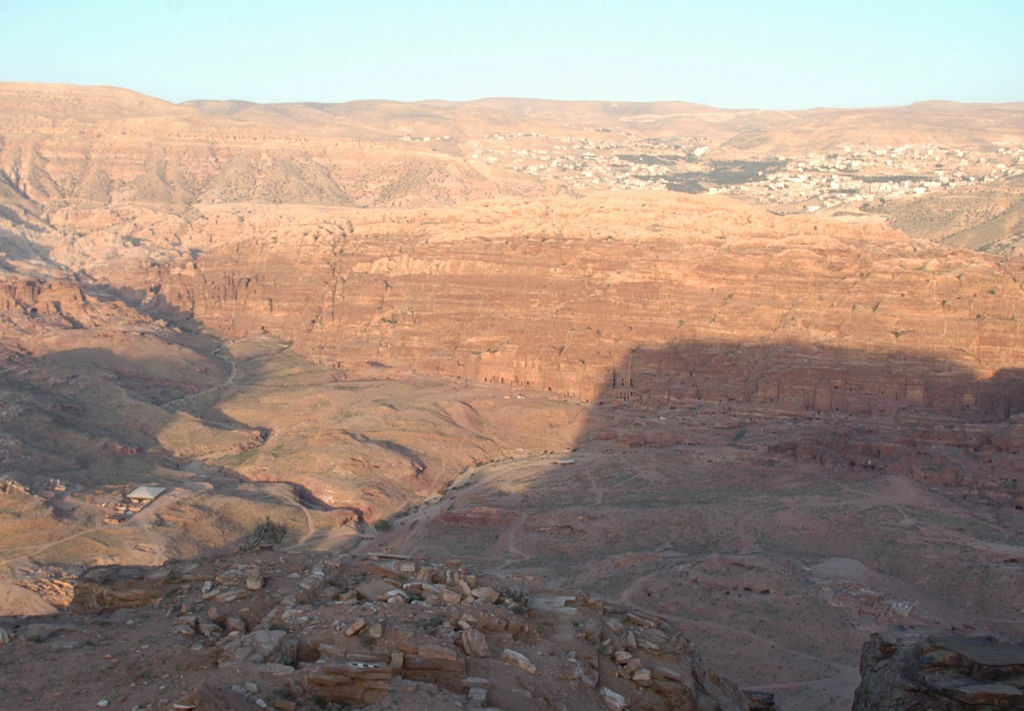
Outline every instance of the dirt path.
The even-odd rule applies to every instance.
[[[675,623],[678,627],[687,626],[698,626],[717,629],[754,640],[797,657],[816,663],[823,664],[835,669],[839,672],[855,672],[859,679],[859,669],[855,666],[832,662],[796,649],[781,645],[772,638],[763,636],[742,628],[729,625],[711,620],[690,618],[670,614],[647,607],[631,599],[624,599],[620,595],[619,602],[653,617],[662,618]]]
[[[106,528],[107,524],[103,524],[82,530],[68,536],[33,547],[28,552],[15,556],[0,560],[0,565],[7,565],[11,562],[29,558],[42,552],[62,544],[80,537]]]
[[[527,515],[523,513],[518,516],[514,524],[507,530],[506,545],[508,553],[519,557],[521,561],[514,561],[507,558],[497,569],[504,569],[510,566],[514,563],[529,560],[532,556],[528,553],[517,547],[515,540],[515,536],[522,531]]]
[[[178,405],[194,398],[198,398],[221,390],[229,386],[234,382],[237,375],[237,364],[234,358],[226,348],[226,344],[220,346],[213,351],[214,355],[227,363],[229,367],[229,373],[222,382],[204,390],[194,393],[163,403],[163,407],[167,409],[176,409]]]
[[[126,521],[122,526],[142,528],[150,546],[160,548],[163,544],[163,540],[158,536],[154,536],[150,530],[159,512],[178,500],[189,495],[191,491],[185,487],[177,487],[159,496],[151,503]],[[103,523],[76,532],[67,536],[40,544],[34,544],[8,550],[29,549],[22,553],[0,560],[0,565],[8,565],[12,562],[26,560],[45,551],[86,535],[109,528],[110,524]]]
[[[715,630],[730,636],[737,636],[764,645],[767,649],[820,665],[824,665],[835,672],[826,676],[783,681],[773,681],[766,684],[757,679],[733,679],[740,685],[749,685],[757,690],[775,692],[786,691],[795,693],[807,689],[819,689],[832,695],[841,696],[845,690],[855,688],[860,678],[860,672],[857,666],[830,661],[778,643],[775,639],[755,633],[743,628],[707,619],[698,619],[669,614],[646,606],[634,599],[637,590],[641,589],[648,579],[657,576],[656,572],[635,580],[617,597],[616,601],[655,618],[665,619],[681,630],[708,630],[711,635]]]
[[[291,551],[303,547],[314,535],[318,531],[308,508],[296,499],[294,503],[297,508],[303,513],[306,524],[306,531],[302,534],[297,542],[285,550]]]

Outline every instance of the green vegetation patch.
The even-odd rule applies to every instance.
[[[671,166],[675,165],[678,161],[683,160],[683,157],[678,155],[662,155],[640,154],[621,154],[616,157],[624,161],[649,165],[658,165]]]
[[[728,161],[712,161],[712,170],[707,173],[707,180],[720,185],[735,185],[762,180],[770,174],[784,170],[787,161],[779,160],[749,161],[739,160],[730,160]]]

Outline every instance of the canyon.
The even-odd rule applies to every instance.
[[[458,560],[505,585],[584,601],[681,631],[714,670],[762,700],[773,693],[779,708],[842,708],[853,703],[861,645],[897,625],[1020,640],[1023,485],[1019,473],[1024,406],[1024,262],[1017,256],[1019,181],[1013,167],[979,185],[941,186],[926,195],[800,211],[761,198],[767,176],[753,175],[733,190],[680,191],[647,179],[613,190],[588,163],[623,150],[714,174],[714,166],[914,144],[1013,157],[1024,142],[1024,107],[935,104],[859,111],[741,112],[682,104],[623,105],[519,101],[258,105],[235,102],[167,103],[118,89],[0,83],[0,476],[0,609],[18,645],[27,615],[66,615],[95,566],[159,566],[231,554],[263,520],[283,525],[288,556],[390,555],[424,561]],[[515,160],[579,144],[574,164],[556,179],[521,170]],[[653,695],[615,682],[597,703],[659,706]],[[494,705],[564,704],[538,685],[532,702],[494,690]],[[141,484],[166,489],[130,516],[124,496]],[[624,644],[594,652],[600,660],[637,652]],[[208,683],[235,684],[230,663]],[[446,610],[452,640],[461,618]]]

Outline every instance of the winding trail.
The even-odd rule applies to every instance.
[[[313,536],[317,530],[308,508],[301,503],[296,496],[294,504],[303,514],[306,522],[306,530],[302,535],[297,542],[285,549],[291,551],[298,549],[306,544]]]
[[[166,409],[178,409],[178,405],[191,399],[200,397],[217,392],[229,386],[234,382],[237,375],[237,364],[234,358],[226,348],[226,343],[214,349],[213,354],[228,364],[229,368],[229,372],[223,381],[207,389],[194,393],[163,403],[162,407]]]
[[[162,407],[169,410],[180,410],[183,405],[189,401],[222,391],[234,383],[238,374],[238,368],[236,360],[228,348],[231,342],[227,341],[213,350],[213,354],[229,365],[229,371],[225,378],[219,383],[203,390],[163,403]],[[305,519],[306,529],[295,544],[291,546],[286,550],[294,550],[305,546],[317,532],[317,528],[309,510],[296,496],[293,503],[302,513]],[[210,426],[226,430],[236,430],[241,428],[233,425],[208,420],[197,415],[197,419]],[[223,452],[213,452],[205,454],[203,459],[212,459],[235,452],[236,448],[231,447]],[[282,350],[288,349],[286,345]]]

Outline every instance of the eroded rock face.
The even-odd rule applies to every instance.
[[[82,309],[86,302],[86,298],[77,286],[70,282],[52,282],[30,279],[16,279],[3,282],[0,286],[0,311],[19,311],[23,315],[64,314],[70,319],[81,315]]]
[[[1004,709],[1024,709],[1024,644],[1011,644],[990,639],[949,635],[902,634],[892,632],[874,635],[864,648],[861,661],[862,682],[855,695],[854,711],[874,711],[926,709],[940,711]]]
[[[463,139],[427,145],[402,141],[404,129],[367,126],[340,106],[327,124],[269,121],[263,108],[248,106],[242,122],[209,105],[175,106],[124,91],[7,85],[0,87],[4,140],[0,156],[0,199],[5,206],[0,244],[8,259],[66,268],[63,279],[11,278],[0,287],[0,312],[27,332],[45,321],[64,329],[133,318],[126,309],[110,314],[112,291],[153,318],[179,323],[195,318],[227,338],[273,335],[344,379],[445,375],[470,381],[528,387],[580,402],[678,408],[708,401],[753,403],[783,413],[834,413],[887,418],[920,411],[976,422],[1005,420],[1024,409],[1021,262],[938,245],[866,222],[852,223],[806,216],[781,217],[726,198],[648,192],[548,195],[543,184],[472,168]],[[995,489],[969,466],[918,465],[900,443],[851,442],[842,434],[792,445],[798,457],[879,462],[1019,504],[1024,485],[1008,474]],[[377,447],[382,470],[425,491],[440,483],[419,454]],[[192,446],[188,423],[175,422],[160,440],[169,453],[189,459],[215,451],[214,445]],[[478,105],[453,112],[433,106],[430,113],[451,136],[479,130]],[[297,481],[330,505],[354,503],[320,476]],[[152,382],[136,389],[153,402],[168,403],[185,394]],[[261,445],[261,433],[251,429],[231,445],[243,452]],[[972,433],[957,447],[983,449],[997,435]],[[672,441],[637,432],[629,446],[666,446]],[[278,476],[263,464],[241,473],[257,480]],[[366,513],[386,504],[357,501]]]
[[[399,106],[267,107],[208,104],[177,106],[122,90],[7,84],[0,87],[4,144],[0,154],[1,195],[14,231],[0,243],[6,252],[32,252],[116,288],[151,311],[173,320],[194,317],[230,336],[273,333],[310,357],[354,375],[444,374],[480,381],[537,387],[590,402],[612,385],[618,398],[633,403],[670,403],[675,399],[756,399],[783,409],[861,412],[892,403],[949,411],[968,408],[999,419],[1019,407],[1020,393],[990,393],[973,383],[1017,367],[1024,356],[1017,320],[1023,309],[1020,262],[943,247],[868,223],[777,216],[727,199],[642,191],[550,197],[544,183],[474,163],[471,135],[489,120],[543,125],[548,136],[562,135],[556,105],[529,109],[512,101],[423,108],[406,124]],[[800,119],[747,115],[741,126],[676,109],[662,120],[728,144],[757,146],[798,120],[805,140],[840,114],[809,112]],[[1019,112],[982,110],[985,126],[934,106],[917,108],[951,131],[951,141],[1003,140],[1019,128]],[[621,109],[575,106],[573,130],[619,124]],[[873,110],[844,122],[847,138],[871,125],[888,137],[894,117]],[[75,317],[74,294],[42,295],[34,308]],[[414,142],[406,132],[423,120],[446,135],[442,141]],[[632,363],[638,348],[656,348],[662,361],[651,372]],[[822,349],[821,355],[790,362],[792,347]],[[629,133],[666,130],[629,121]],[[0,306],[26,302],[2,293]]]
[[[166,591],[163,578],[166,572],[156,568],[109,566],[102,566],[86,570],[74,583],[74,594],[69,607],[71,612],[92,614],[112,611],[124,608],[137,608],[146,606],[161,598]]]
[[[697,400],[765,402],[783,410],[869,413],[876,407],[895,405],[1002,419],[1024,404],[1016,367],[1024,358],[1024,343],[1015,324],[1024,304],[1017,277],[981,254],[944,248],[883,229],[776,217],[752,208],[710,198],[616,196],[597,198],[473,204],[454,210],[322,212],[313,225],[292,214],[257,213],[187,263],[165,264],[108,278],[142,292],[159,283],[161,302],[236,337],[267,332],[285,339],[310,357],[354,375],[444,374],[474,380],[540,388],[589,402],[606,395],[634,404],[659,406]]]

